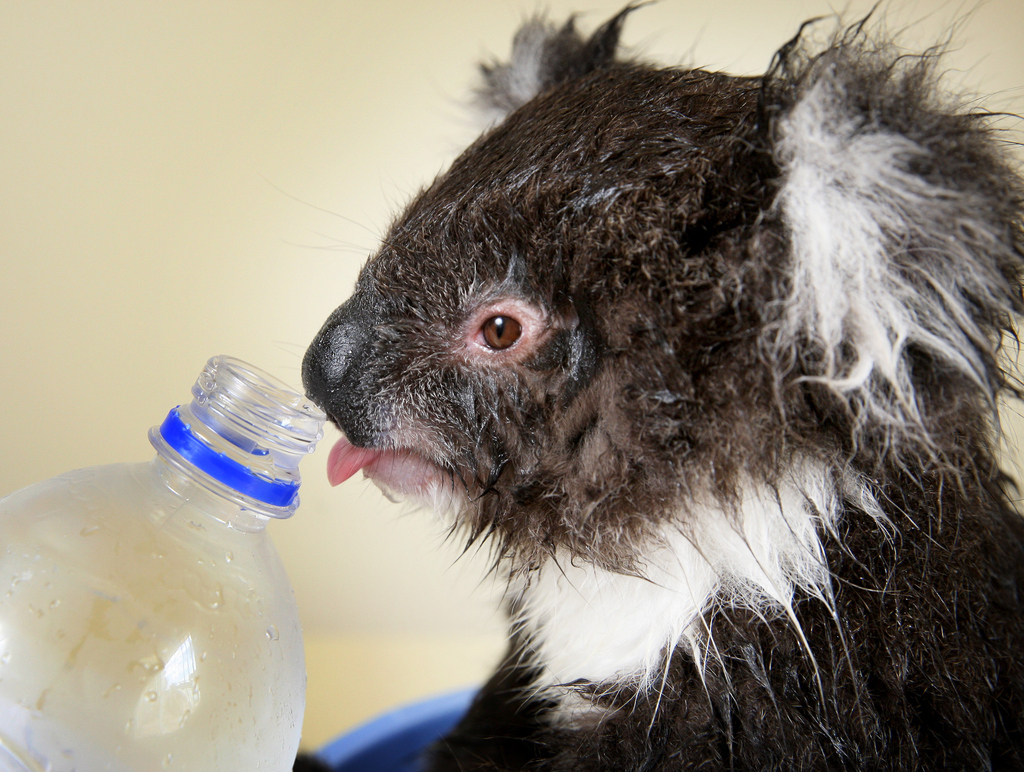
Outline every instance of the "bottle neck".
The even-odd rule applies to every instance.
[[[209,518],[221,525],[246,533],[258,533],[264,531],[271,517],[261,511],[261,504],[233,495],[231,491],[194,468],[185,468],[159,453],[147,467],[147,473],[154,476],[158,489],[167,491],[168,495],[166,506],[154,508],[152,517],[159,526],[169,517],[179,512],[186,503],[199,519],[192,525],[198,529],[206,526],[199,521]]]
[[[197,487],[252,517],[288,518],[298,506],[299,463],[322,436],[323,414],[312,402],[259,370],[232,358],[216,357],[209,361],[192,390],[192,402],[172,409],[163,423],[150,431],[150,439],[166,469],[161,473],[171,490]]]

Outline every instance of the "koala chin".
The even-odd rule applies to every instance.
[[[518,31],[509,63],[486,64],[479,98],[494,124],[403,211],[362,271],[352,297],[330,316],[303,361],[306,389],[344,433],[328,464],[334,484],[361,470],[385,489],[440,508],[467,543],[488,542],[507,587],[510,639],[508,655],[457,728],[428,753],[431,770],[788,770],[1024,770],[1024,522],[1010,504],[1015,489],[997,465],[997,398],[1018,392],[1003,351],[1021,311],[1024,187],[1007,141],[987,114],[944,90],[937,53],[913,56],[858,24],[816,44],[814,24],[781,48],[762,78],[654,66],[620,57],[616,43],[632,5],[589,36],[536,18]]]

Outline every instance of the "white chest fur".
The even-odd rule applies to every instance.
[[[668,652],[683,644],[700,663],[708,651],[702,613],[715,603],[782,610],[793,619],[792,600],[796,587],[830,602],[829,576],[820,537],[834,522],[838,503],[835,487],[825,469],[809,463],[800,465],[775,487],[751,485],[739,506],[730,512],[715,506],[690,509],[679,525],[664,528],[661,542],[647,552],[640,576],[615,573],[569,559],[553,558],[511,590],[519,593],[520,611],[517,621],[530,643],[533,661],[542,669],[536,687],[555,701],[571,695],[573,683],[599,684],[599,692],[627,685],[648,689],[658,685]],[[578,697],[565,700],[568,710],[578,711]],[[861,498],[871,498],[861,489]]]

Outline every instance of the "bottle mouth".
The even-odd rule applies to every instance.
[[[223,437],[249,453],[261,448],[272,453],[279,451],[293,458],[295,467],[303,455],[313,452],[316,444],[321,438],[325,415],[313,402],[270,375],[240,360],[224,356],[210,358],[192,389],[193,398],[192,411],[205,424],[213,428]]]
[[[246,507],[275,518],[288,517],[297,508],[300,480],[298,465],[303,457],[314,450],[326,418],[323,412],[307,398],[266,373],[237,359],[219,356],[209,360],[192,388],[193,400],[171,410],[164,422],[149,433],[151,441],[161,456],[206,486]]]

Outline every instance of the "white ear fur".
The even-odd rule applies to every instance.
[[[940,184],[912,171],[915,160],[925,160],[929,151],[907,137],[880,126],[862,105],[853,106],[840,55],[830,66],[816,66],[798,101],[777,123],[776,155],[785,177],[777,202],[788,230],[792,252],[791,284],[776,344],[780,349],[801,340],[819,346],[823,356],[820,380],[852,400],[860,419],[911,431],[923,428],[906,355],[908,345],[921,348],[992,393],[986,355],[996,347],[977,320],[971,307],[1012,310],[998,269],[1010,247],[985,219],[986,204],[974,194]],[[898,72],[895,59],[885,64]]]
[[[541,18],[534,18],[523,25],[514,36],[511,58],[507,64],[485,67],[484,71],[487,87],[479,93],[480,101],[488,119],[498,121],[514,109],[535,97],[545,86],[545,62],[549,42],[558,36],[558,28]]]
[[[607,66],[615,61],[619,38],[625,19],[644,3],[628,5],[585,39],[578,34],[572,16],[562,27],[556,27],[541,16],[535,17],[524,24],[514,37],[511,58],[507,64],[482,64],[483,83],[477,93],[479,105],[496,121],[529,101],[546,89],[562,82],[583,76],[596,69]]]

